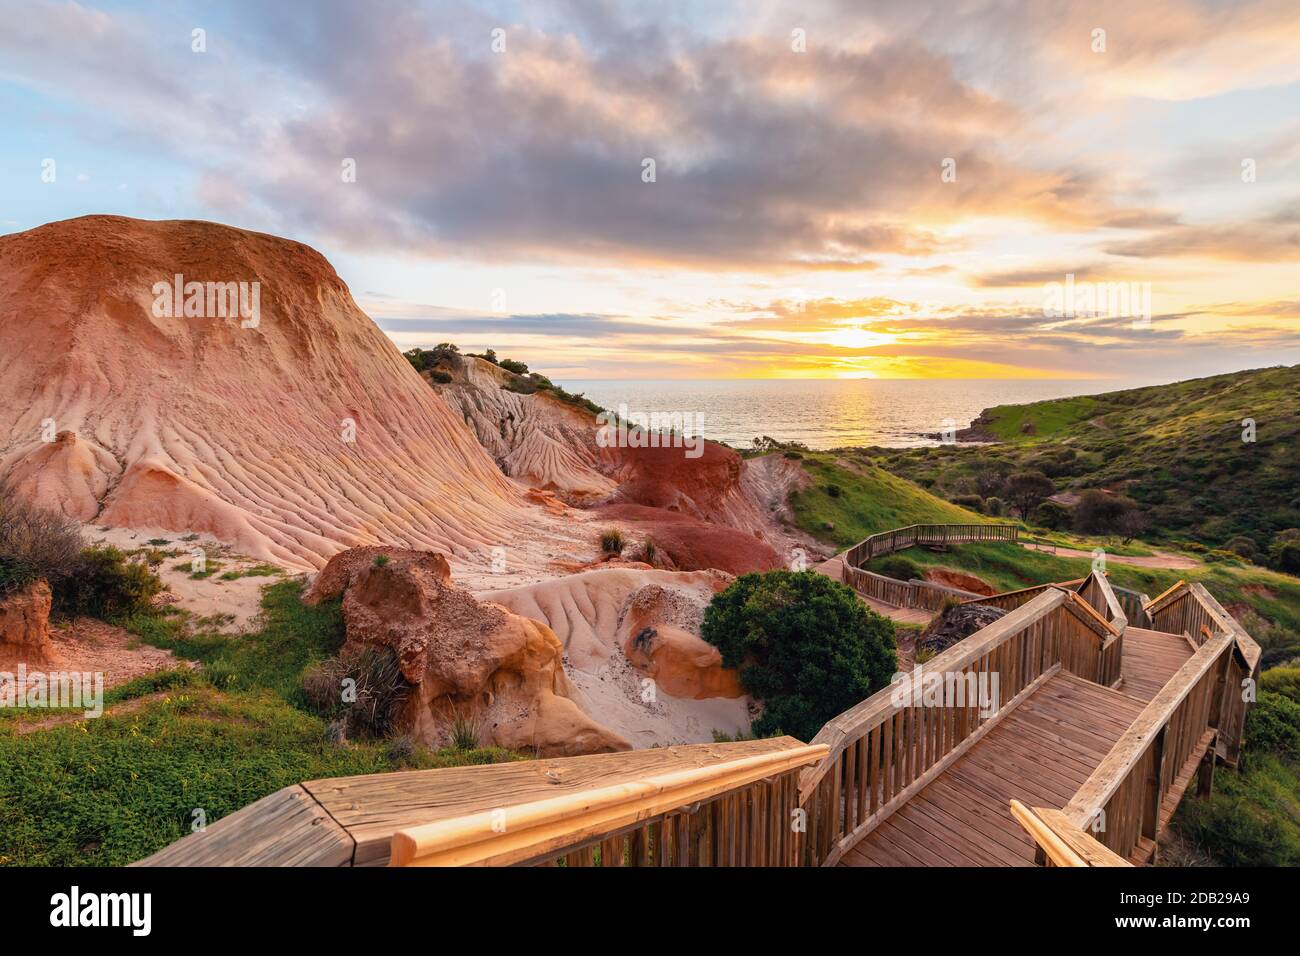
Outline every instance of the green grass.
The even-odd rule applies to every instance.
[[[202,632],[182,614],[136,616],[127,626],[147,641],[203,663],[202,671],[168,671],[137,679],[106,694],[107,715],[96,720],[77,719],[20,736],[16,720],[0,721],[0,863],[15,865],[121,865],[143,857],[189,833],[194,811],[201,808],[209,823],[276,790],[311,778],[496,762],[519,757],[495,748],[432,751],[387,741],[332,742],[324,720],[307,710],[298,683],[305,668],[337,651],[344,635],[338,602],[308,608],[299,601],[301,582],[283,581],[264,590],[262,632],[234,637]],[[112,714],[112,705],[136,697],[148,699],[129,713]]]
[[[803,468],[811,480],[807,487],[790,495],[790,503],[796,524],[804,530],[841,548],[849,547],[871,534],[916,523],[985,523],[998,520],[974,513],[935,496],[911,483],[876,467],[865,455],[850,451],[841,454],[825,453],[806,453],[802,462]]]
[[[281,575],[283,570],[273,565],[265,564],[260,564],[245,568],[226,572],[220,575],[220,579],[229,581],[247,577],[264,577]]]
[[[1090,396],[1080,396],[1021,405],[997,406],[985,412],[982,428],[1001,440],[1009,442],[1029,442],[1057,435],[1069,427],[1092,419],[1105,408],[1098,399]],[[1023,429],[1026,423],[1034,430],[1027,434]]]

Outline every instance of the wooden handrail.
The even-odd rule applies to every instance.
[[[1072,823],[1061,811],[1042,807],[1028,808],[1018,800],[1012,799],[1010,805],[1012,815],[1026,830],[1035,841],[1053,867],[1133,866],[1130,862],[1119,856]]]
[[[1143,838],[1155,842],[1162,800],[1188,757],[1198,757],[1196,746],[1220,717],[1225,687],[1222,677],[1233,643],[1231,634],[1222,634],[1204,643],[1151,700],[1065,807],[1064,813],[1075,826],[1087,830],[1100,818],[1101,841],[1122,856],[1128,856]]]
[[[401,830],[393,834],[390,866],[432,866],[505,865],[543,857],[668,812],[807,765],[823,758],[829,749],[821,744],[751,756],[723,763],[658,774],[640,780],[464,816]]]
[[[1176,592],[1186,587],[1186,582],[1180,579],[1147,603],[1145,609],[1149,614],[1164,603]]]

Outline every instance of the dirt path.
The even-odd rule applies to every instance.
[[[1185,556],[1158,551],[1149,556],[1136,556],[1116,555],[1106,552],[1105,559],[1107,563],[1149,568],[1181,570],[1198,568],[1202,566],[1201,562]],[[1053,553],[1060,557],[1079,558],[1092,558],[1094,552],[1063,547],[1052,549],[1039,547],[1030,543],[1023,543],[1026,549]]]

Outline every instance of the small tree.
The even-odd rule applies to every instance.
[[[754,733],[760,736],[780,731],[810,741],[826,722],[888,684],[897,666],[892,623],[867,609],[849,588],[816,572],[775,571],[742,575],[713,599],[703,618],[702,637],[720,649],[724,666],[739,669],[742,688],[764,703],[763,712],[753,724]]]
[[[1124,535],[1127,541],[1145,527],[1145,521],[1136,502],[1127,497],[1110,494],[1097,489],[1091,489],[1083,493],[1075,509],[1075,529],[1081,533],[1099,535]]]
[[[1029,471],[1014,474],[1007,480],[1004,490],[1004,497],[1013,504],[1021,517],[1027,519],[1036,507],[1055,492],[1055,487],[1052,481],[1039,471]]]
[[[1056,502],[1048,500],[1040,504],[1033,513],[1032,523],[1040,527],[1051,530],[1060,531],[1068,529],[1072,522],[1072,515],[1069,508]]]

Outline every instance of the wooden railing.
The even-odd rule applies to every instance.
[[[904,581],[844,564],[842,581],[865,597],[900,608],[918,608],[939,611],[949,602],[962,603],[979,595],[933,582],[915,579]]]
[[[807,745],[710,765],[666,772],[629,782],[481,812],[400,830],[392,837],[390,866],[541,865],[618,867],[623,866],[798,866],[803,830],[797,825],[798,771],[826,755],[826,746]]]
[[[927,546],[986,541],[1017,541],[1020,530],[1019,526],[1007,524],[973,524],[969,525],[943,524],[926,525],[920,524],[881,532],[870,536],[847,551],[843,558],[846,567],[858,568],[873,558],[915,546]]]
[[[1010,804],[1011,814],[1025,829],[1039,846],[1039,862],[1046,866],[1067,867],[1130,866],[1130,862],[1117,855],[1077,826],[1059,809],[1038,807],[1030,809],[1017,800],[1011,799]]]
[[[982,604],[1010,611],[1031,601],[1043,593],[1051,589],[1061,589],[1072,590],[1082,583],[1086,579],[1078,579],[1073,581],[1057,583],[1048,583],[990,596],[979,596],[964,601],[965,604]]]
[[[1068,594],[1059,628],[1062,639],[1060,663],[1064,669],[1088,680],[1113,687],[1120,679],[1122,670],[1123,636],[1127,621],[1105,577],[1094,572],[1087,577],[1073,581],[1040,585],[986,597],[977,597],[966,600],[963,604],[982,604],[1010,611],[1030,603],[1046,592],[1059,591]]]
[[[1213,742],[1227,692],[1225,676],[1233,648],[1233,638],[1226,633],[1205,642],[1146,707],[1063,810],[1073,825],[1095,834],[1099,841],[1124,859],[1148,860],[1164,820],[1179,798],[1188,778]]]
[[[1202,585],[1180,581],[1148,603],[1145,609],[1154,629],[1184,635],[1195,645],[1202,645],[1214,636],[1225,634],[1231,637],[1237,651],[1228,664],[1225,680],[1233,690],[1226,700],[1219,726],[1218,753],[1230,766],[1236,766],[1239,758],[1247,701],[1244,691],[1249,684],[1257,680],[1261,650],[1257,643]]]
[[[1054,588],[953,646],[826,724],[811,743],[829,747],[827,756],[800,774],[801,804],[807,812],[806,865],[830,865],[965,752],[1059,668],[1068,614],[1063,609],[1070,596]]]
[[[1130,625],[1141,628],[1148,628],[1152,626],[1144,608],[1152,601],[1146,594],[1112,585],[1113,590]]]

